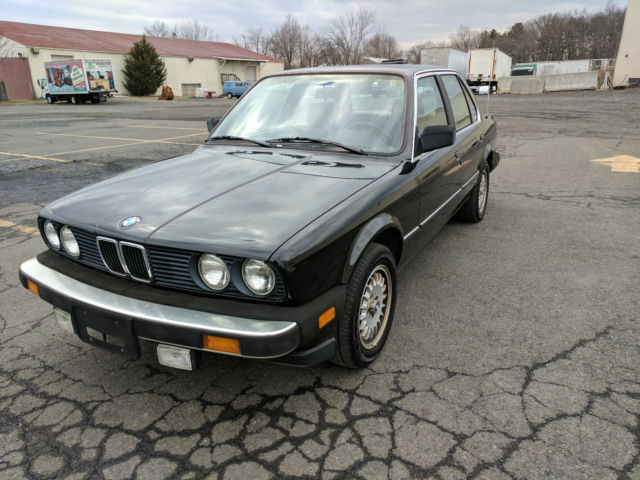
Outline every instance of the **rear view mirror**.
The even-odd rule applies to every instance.
[[[456,134],[454,125],[437,125],[435,126],[428,126],[419,134],[420,146],[423,153],[453,145],[455,141]]]
[[[212,117],[207,120],[207,127],[210,134],[220,120],[218,117]]]

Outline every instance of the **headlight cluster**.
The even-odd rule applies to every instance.
[[[218,257],[212,254],[204,254],[200,257],[199,264],[199,272],[203,282],[213,290],[218,291],[223,290],[228,285],[230,278],[230,273],[224,261]]]
[[[265,296],[271,293],[275,287],[276,279],[275,275],[271,267],[264,262],[253,259],[244,260],[242,267],[242,278],[245,286],[254,294],[260,296]],[[201,255],[198,264],[198,269],[201,279],[207,286],[213,290],[218,291],[225,289],[230,281],[231,275],[225,262],[215,255],[207,253]]]
[[[272,269],[265,263],[258,260],[250,259],[243,262],[242,272],[242,276],[245,284],[254,294],[263,296],[271,293],[275,285],[275,276]]]
[[[59,232],[57,231],[55,226],[50,220],[46,220],[43,229],[45,237],[51,248],[57,251],[59,251],[62,247],[66,253],[76,258],[80,256],[80,250],[79,245],[73,233],[69,227],[65,225],[60,228]]]

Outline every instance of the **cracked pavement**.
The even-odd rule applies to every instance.
[[[383,355],[368,370],[352,371],[327,364],[304,369],[205,354],[201,367],[192,373],[159,366],[152,343],[141,342],[142,357],[134,362],[91,347],[55,325],[51,307],[18,285],[18,265],[44,248],[39,236],[0,223],[0,478],[136,479],[400,478],[427,479],[640,479],[640,173],[614,173],[590,160],[620,154],[640,156],[640,90],[491,97],[490,111],[498,116],[501,163],[492,176],[487,218],[478,225],[450,222],[399,275],[399,297],[393,328]],[[148,161],[190,151],[188,146],[148,144],[120,149],[97,150],[69,156],[70,164],[27,159],[0,163],[0,220],[32,228],[41,205],[75,188]],[[94,119],[108,129],[120,123],[200,128],[213,104],[196,102],[124,102],[82,107],[82,118],[71,121],[70,128],[81,132]],[[64,138],[27,140],[30,130],[47,128],[40,115],[66,105],[0,107],[0,118],[9,126],[0,133],[1,150],[35,155],[84,147]],[[128,135],[170,136],[133,130]]]

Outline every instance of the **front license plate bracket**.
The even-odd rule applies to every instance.
[[[74,307],[72,310],[72,315],[79,337],[85,342],[91,345],[126,356],[133,359],[138,358],[140,354],[139,349],[139,342],[133,331],[132,319],[127,318],[107,315],[101,312],[81,307]]]

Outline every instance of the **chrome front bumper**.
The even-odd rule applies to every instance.
[[[300,329],[297,323],[289,321],[280,321],[245,318],[193,310],[149,302],[103,290],[74,279],[40,263],[37,258],[32,258],[21,265],[19,273],[22,284],[28,289],[27,279],[37,286],[38,296],[58,308],[71,313],[76,333],[83,337],[78,330],[78,320],[74,319],[74,309],[85,309],[96,312],[103,316],[124,319],[133,324],[132,330],[135,337],[202,350],[202,335],[211,335],[221,337],[239,339],[242,357],[267,359],[281,357],[295,350],[300,344]]]

